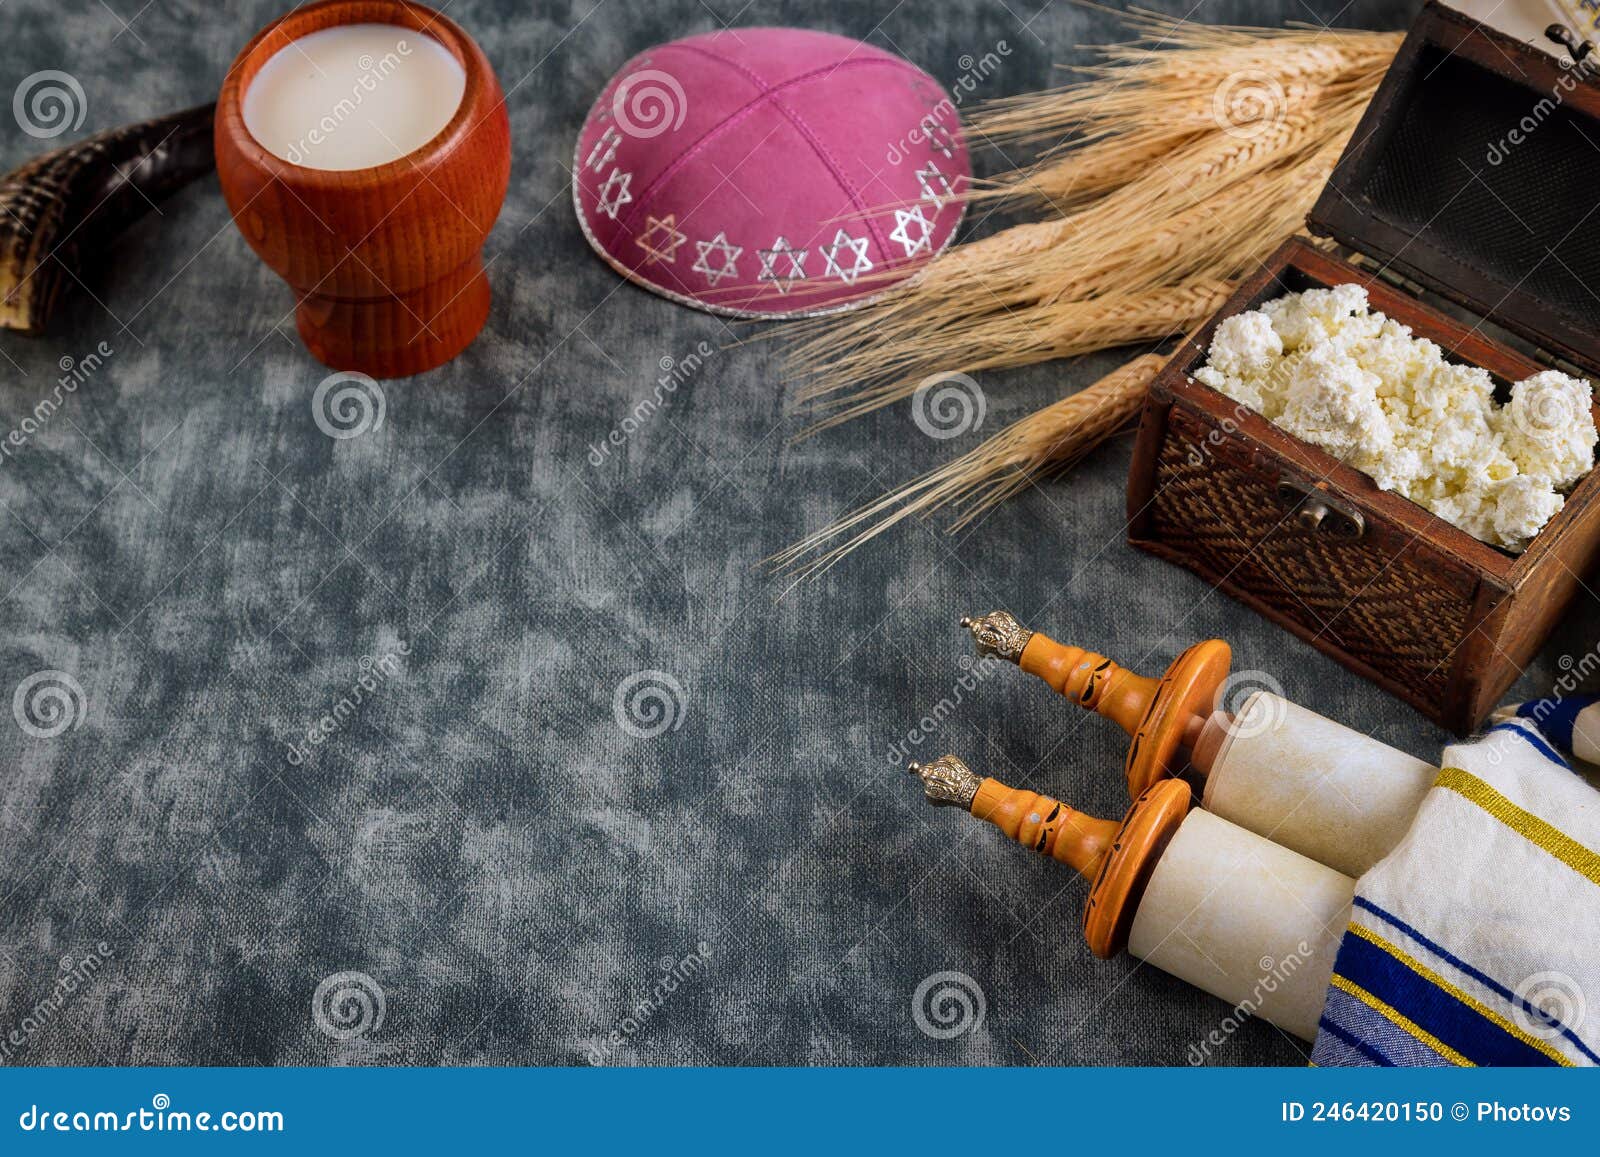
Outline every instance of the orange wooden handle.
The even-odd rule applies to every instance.
[[[1231,649],[1219,638],[1197,643],[1182,653],[1159,679],[1137,675],[1095,652],[1057,642],[1046,635],[1026,629],[1008,611],[1000,610],[960,620],[971,633],[979,654],[1007,659],[1069,699],[1115,722],[1132,739],[1124,768],[1131,797],[1137,797],[1159,778],[1180,774],[1185,762],[1184,751],[1196,745],[1231,665]]]
[[[1094,954],[1107,959],[1125,946],[1134,913],[1157,861],[1186,816],[1191,800],[1190,790],[1181,780],[1161,779],[1138,795],[1121,822],[1091,817],[1039,793],[1009,787],[993,778],[981,778],[957,756],[947,754],[924,765],[912,763],[908,769],[921,780],[927,800],[936,806],[957,806],[992,824],[1018,843],[1070,866],[1092,883],[1083,916],[1084,933]]]
[[[1020,656],[1019,665],[1023,670],[1040,678],[1059,693],[1113,721],[1127,734],[1133,735],[1147,714],[1159,684],[1158,679],[1136,675],[1097,653],[1058,642],[1036,631]]]
[[[993,824],[1017,843],[1072,867],[1086,878],[1093,879],[1114,841],[1121,825],[1117,821],[1098,819],[1077,811],[1048,796],[1022,789],[1011,788],[992,778],[986,778],[979,786],[970,808],[971,814]]]

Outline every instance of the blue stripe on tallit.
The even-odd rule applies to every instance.
[[[1518,705],[1517,716],[1530,720],[1561,749],[1569,753],[1573,752],[1573,735],[1578,715],[1586,708],[1600,701],[1600,695],[1575,695],[1529,701]]]
[[[1335,973],[1360,986],[1476,1065],[1541,1067],[1554,1065],[1552,1058],[1513,1035],[1452,994],[1435,985],[1363,937],[1346,934],[1335,965]]]
[[[1354,1035],[1324,1015],[1319,1022],[1319,1030],[1309,1062],[1318,1067],[1392,1067],[1393,1063],[1374,1046]]]
[[[1521,1008],[1538,1022],[1549,1022],[1568,1041],[1594,1063],[1600,1064],[1600,1056],[1590,1048],[1569,1028],[1557,1022],[1546,1013],[1478,969],[1463,961],[1407,923],[1358,894],[1354,898],[1355,907],[1365,910],[1398,930],[1457,971],[1481,984],[1503,999]],[[1344,940],[1356,939],[1347,933]]]
[[[1449,1065],[1449,1061],[1427,1045],[1356,997],[1337,988],[1330,987],[1322,1022],[1335,1025],[1350,1038],[1357,1039],[1381,1053],[1385,1064],[1409,1067],[1435,1067]]]
[[[1512,721],[1507,721],[1486,728],[1485,735],[1503,731],[1515,734],[1522,738],[1541,755],[1563,768],[1570,770],[1570,765],[1564,757],[1547,743],[1536,725],[1530,721],[1527,725]],[[1569,722],[1567,734],[1570,740],[1571,726]]]

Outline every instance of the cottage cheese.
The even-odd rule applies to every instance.
[[[1350,284],[1286,295],[1224,320],[1215,332],[1206,363],[1193,378],[1256,410],[1287,431],[1369,474],[1382,489],[1395,491],[1486,542],[1518,552],[1561,509],[1564,492],[1593,466],[1597,440],[1589,383],[1552,370],[1512,385],[1509,404],[1499,405],[1487,370],[1446,361],[1439,346],[1369,307],[1365,287]]]

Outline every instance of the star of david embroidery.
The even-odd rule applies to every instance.
[[[599,210],[615,221],[621,207],[634,200],[629,188],[632,174],[613,169],[599,193]]]
[[[945,201],[954,195],[954,191],[949,181],[931,159],[924,168],[916,170],[915,174],[922,191],[922,199],[933,202],[935,212],[942,208]]]
[[[930,124],[927,130],[927,135],[930,145],[948,159],[954,156],[954,138],[948,129],[941,124]]]
[[[675,214],[669,214],[664,219],[648,216],[646,230],[635,239],[637,245],[645,250],[647,263],[653,264],[657,262],[675,263],[675,251],[687,240],[686,235],[676,230]]]
[[[902,244],[906,256],[910,257],[925,249],[931,248],[930,241],[933,224],[923,215],[922,207],[919,203],[908,210],[895,209],[896,225],[890,235],[891,239]],[[915,237],[909,232],[913,227],[916,231]]]
[[[770,282],[782,293],[786,294],[794,281],[806,279],[804,264],[808,249],[795,250],[781,234],[770,249],[761,249],[757,251],[761,261],[761,270],[757,277],[758,281]],[[776,268],[777,261],[786,256],[789,261],[788,273],[780,273]]]
[[[873,269],[873,264],[867,254],[868,238],[852,238],[845,230],[839,229],[831,245],[820,248],[825,260],[824,277],[837,275],[846,285],[853,285],[860,274]],[[838,257],[842,250],[852,253],[848,267],[839,263]]]
[[[614,160],[622,136],[614,126],[608,126],[595,143],[585,163],[588,168],[597,173],[601,171]]]
[[[714,288],[724,276],[738,276],[736,261],[743,251],[742,247],[732,245],[726,240],[725,232],[720,231],[711,241],[696,241],[697,257],[690,269],[704,275]],[[713,268],[706,259],[713,251],[720,254],[720,263]]]

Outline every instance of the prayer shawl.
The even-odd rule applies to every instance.
[[[1441,771],[1404,840],[1357,882],[1351,919],[1340,946],[1311,1060],[1314,1065],[1600,1065],[1600,795],[1567,761],[1572,752],[1600,759],[1600,704],[1588,697],[1537,701],[1508,709],[1479,738],[1444,749]]]

